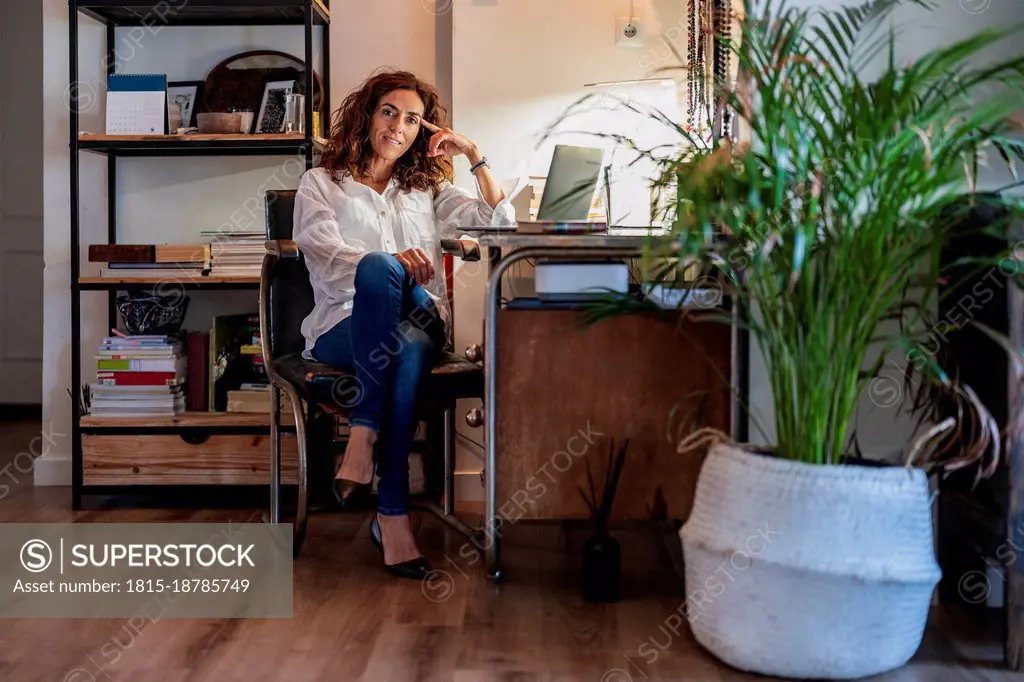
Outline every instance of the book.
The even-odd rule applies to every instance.
[[[210,259],[210,244],[161,244],[155,246],[155,253],[154,260],[158,263],[195,262],[208,262]]]
[[[101,358],[97,359],[97,370],[112,371],[153,372],[184,372],[185,362],[180,358],[172,356],[168,359],[127,359]]]
[[[130,263],[122,262],[107,262],[107,268],[113,270],[137,270],[170,269],[202,270],[207,268],[208,264],[203,261],[178,261],[174,262],[165,262],[157,264],[146,262],[134,262]]]
[[[226,411],[240,413],[269,413],[271,404],[270,391],[236,390],[227,391]],[[282,415],[292,416],[293,412],[290,398],[282,392],[280,410]]]
[[[264,383],[268,381],[261,354],[242,353],[243,346],[260,345],[258,314],[242,314],[240,315],[226,315],[214,317],[209,340],[209,373],[208,402],[210,411],[225,411],[227,406],[227,391],[238,390],[243,383]]]
[[[97,383],[102,385],[119,386],[149,386],[172,385],[183,382],[177,372],[151,372],[97,371]]]
[[[105,268],[100,270],[100,276],[108,278],[161,278],[169,280],[181,280],[198,279],[204,276],[203,268],[198,267],[190,269],[178,268],[155,268],[117,269]]]
[[[209,365],[207,361],[209,350],[209,335],[202,332],[193,332],[188,335],[187,352],[188,356],[187,393],[187,406],[190,411],[206,411],[209,407],[207,389]]]
[[[98,348],[96,383],[88,387],[88,411],[95,416],[167,416],[182,413],[185,408],[185,383],[187,364],[182,338],[154,335],[104,337]]]
[[[89,262],[128,263],[152,263],[155,257],[155,247],[151,245],[92,244],[88,248],[88,258]]]

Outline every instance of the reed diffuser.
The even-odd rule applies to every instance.
[[[599,498],[589,463],[587,461],[587,473],[589,488],[589,495],[581,488],[577,489],[590,510],[595,527],[593,536],[584,543],[582,551],[582,596],[586,602],[605,603],[617,602],[620,597],[621,575],[621,546],[609,533],[609,522],[616,492],[629,444],[628,438],[616,454],[614,441],[610,444],[603,488]]]

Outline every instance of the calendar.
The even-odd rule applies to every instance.
[[[166,133],[167,117],[167,106],[166,101],[167,79],[165,74],[116,74],[108,77],[108,89],[106,107],[106,134],[162,134]]]

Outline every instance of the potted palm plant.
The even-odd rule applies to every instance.
[[[1024,57],[986,63],[978,56],[1010,34],[992,30],[932,50],[909,64],[896,61],[898,34],[889,21],[897,0],[877,0],[860,6],[829,10],[796,9],[776,2],[746,4],[734,41],[724,41],[739,74],[715,74],[717,112],[734,115],[739,137],[705,135],[692,121],[677,122],[629,103],[637,112],[659,117],[686,141],[685,149],[668,157],[644,150],[662,169],[656,187],[673,191],[670,238],[651,245],[649,255],[667,274],[698,264],[719,276],[732,299],[749,311],[745,324],[765,359],[775,408],[773,443],[758,447],[730,442],[726,434],[697,431],[680,443],[680,452],[707,451],[691,515],[680,531],[685,556],[689,619],[695,638],[717,657],[740,669],[795,678],[856,678],[904,665],[920,645],[933,590],[941,574],[934,555],[929,474],[943,467],[978,466],[980,475],[993,472],[1006,437],[973,391],[946,371],[926,342],[938,323],[934,319],[948,261],[942,254],[965,214],[993,196],[976,194],[979,159],[1001,159],[1011,168],[1023,145],[1010,134],[1024,84]],[[932,393],[923,403],[924,435],[907,449],[903,466],[867,466],[850,458],[856,449],[851,433],[858,404],[891,351],[908,353],[908,367]],[[655,305],[631,297],[595,307],[594,318]],[[954,265],[980,276],[997,261],[961,258]],[[992,223],[984,229],[1005,241],[1007,225]]]

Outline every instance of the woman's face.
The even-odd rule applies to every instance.
[[[370,142],[375,154],[389,161],[395,161],[411,147],[420,131],[421,121],[424,111],[424,103],[418,94],[412,90],[399,89],[382,96],[370,123]]]

